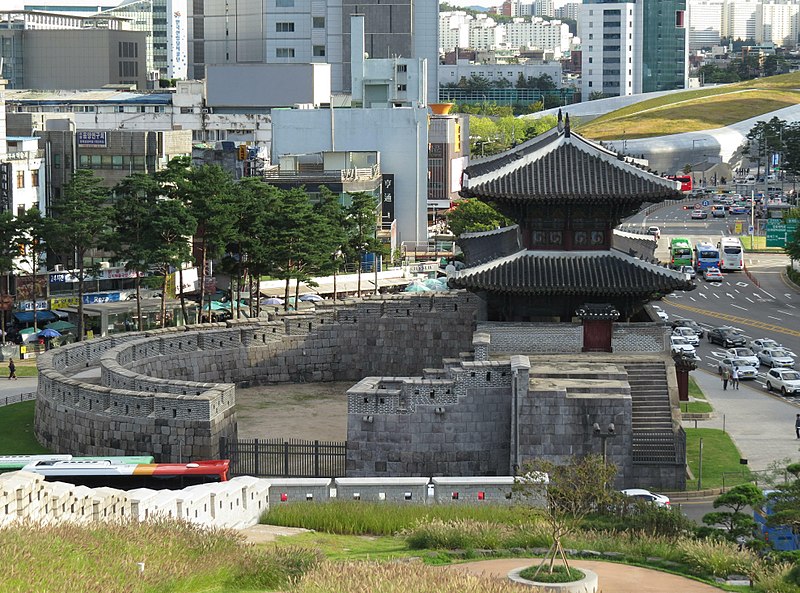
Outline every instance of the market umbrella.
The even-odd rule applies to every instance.
[[[285,304],[283,300],[277,297],[270,297],[266,299],[262,299],[261,304],[268,305],[280,305]]]
[[[63,334],[53,329],[47,328],[38,333],[38,336],[44,338],[52,338],[59,337]]]
[[[308,294],[300,295],[299,300],[305,302],[319,302],[325,300],[318,295],[313,293]]]
[[[65,330],[74,329],[76,326],[73,324],[66,321],[58,320],[60,321],[55,321],[46,325],[45,328],[50,329],[61,332]]]

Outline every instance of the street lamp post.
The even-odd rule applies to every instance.
[[[604,466],[607,464],[607,440],[616,436],[615,426],[613,422],[608,424],[606,431],[603,431],[598,423],[593,423],[593,436],[600,438],[602,441],[602,453]]]

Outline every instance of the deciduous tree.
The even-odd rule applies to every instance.
[[[37,318],[38,314],[36,303],[39,295],[37,278],[43,255],[43,250],[48,234],[47,222],[37,207],[32,207],[17,217],[16,226],[18,233],[14,242],[21,247],[24,253],[20,260],[24,265],[23,271],[31,273],[31,296],[33,304],[33,328],[37,330]]]
[[[451,232],[457,237],[466,232],[477,232],[493,230],[511,224],[510,220],[491,206],[477,199],[468,199],[457,202],[446,214],[447,225]]]

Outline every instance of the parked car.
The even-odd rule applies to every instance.
[[[697,336],[701,338],[704,337],[705,333],[704,329],[696,322],[693,320],[685,318],[673,318],[671,324],[672,328],[687,328],[692,329]]]
[[[656,305],[651,305],[652,308],[660,319],[664,321],[668,321],[669,320],[669,316],[660,306]]]
[[[638,499],[655,504],[657,507],[670,508],[670,499],[665,495],[651,492],[644,489],[637,489],[628,489],[620,491],[626,496]]]
[[[706,219],[708,218],[708,214],[706,210],[694,210],[691,215],[691,219]]]
[[[732,358],[736,358],[744,360],[749,364],[754,367],[758,368],[760,364],[758,357],[754,355],[750,349],[743,347],[737,348],[731,348],[726,351],[727,355]]]
[[[766,348],[757,353],[757,355],[761,363],[772,368],[779,367],[790,368],[794,368],[795,359],[790,356],[787,351],[779,348]]]
[[[696,272],[694,268],[691,266],[685,265],[680,267],[679,271],[689,276],[690,279],[695,279],[696,277]]]
[[[797,358],[796,354],[781,344],[772,339],[766,338],[759,338],[751,341],[749,345],[750,350],[755,354],[764,349],[779,349],[786,350],[789,356],[796,359]]]
[[[700,339],[696,332],[692,328],[686,327],[678,327],[672,330],[672,336],[676,336],[684,338],[688,343],[694,346],[699,346]]]
[[[684,354],[690,356],[696,356],[696,348],[685,339],[679,336],[670,336],[671,346],[671,352],[674,354]]]
[[[727,349],[732,347],[745,346],[746,342],[745,338],[733,328],[723,326],[710,329],[707,334],[707,338],[709,342],[718,344]]]
[[[647,234],[650,235],[654,236],[657,240],[660,238],[660,228],[657,226],[649,226],[647,230]]]
[[[766,375],[766,388],[768,391],[779,390],[782,396],[791,395],[800,395],[800,373],[794,370],[773,368],[768,371]]]
[[[747,360],[736,358],[723,358],[718,365],[718,371],[721,375],[724,369],[726,369],[731,373],[734,367],[737,368],[739,379],[755,379],[758,374],[758,367],[751,365]]]
[[[724,277],[718,268],[706,268],[703,273],[703,277],[706,282],[722,282]]]

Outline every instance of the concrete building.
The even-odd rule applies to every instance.
[[[773,0],[768,2],[762,2],[757,5],[755,16],[755,42],[760,45],[773,43],[776,47],[797,48],[800,34],[800,4],[796,1],[777,1]]]
[[[97,88],[111,84],[123,84],[142,89],[146,88],[146,35],[140,32],[98,28],[77,30],[0,29],[0,45],[3,55],[9,62],[10,88],[59,89]]]
[[[756,10],[760,0],[726,0],[723,6],[722,15],[722,37],[728,37],[734,40],[753,40],[755,37]]]
[[[474,18],[465,12],[461,11],[454,11],[452,12],[439,12],[439,53],[442,54],[452,51],[457,48],[469,48],[469,38],[470,22]]]
[[[4,186],[0,210],[13,212],[16,216],[34,207],[38,208],[41,212],[46,212],[45,194],[46,178],[46,171],[44,157],[44,151],[39,149],[39,139],[35,137],[26,137],[13,136],[3,138],[7,148],[1,164],[4,169],[1,176],[8,181]]]
[[[713,47],[719,45],[722,34],[722,16],[724,0],[687,0],[687,14],[689,33],[689,49],[694,50]]]
[[[545,75],[549,76],[557,87],[561,88],[561,66],[559,62],[512,64],[496,64],[472,63],[460,59],[456,65],[439,65],[441,84],[458,83],[462,78],[468,80],[473,76],[481,77],[493,82],[504,80],[509,81],[512,85],[516,83],[520,76],[527,78]]]
[[[638,3],[600,3],[584,4],[580,6],[578,25],[578,31],[582,44],[581,82],[583,99],[587,100],[594,94],[601,93],[605,96],[621,96],[642,93],[643,67],[642,61],[643,43],[643,5]]]
[[[642,92],[652,92],[688,87],[688,35],[685,16],[686,8],[686,0],[659,0],[655,3],[650,0],[643,0],[642,41]]]
[[[579,8],[581,4],[577,2],[568,2],[560,7],[554,10],[554,17],[560,19],[564,19],[577,20],[579,15]]]
[[[516,50],[525,48],[530,49],[537,48],[553,54],[554,59],[561,59],[565,53],[569,52],[572,36],[569,31],[568,25],[557,20],[545,20],[537,16],[526,19],[515,19],[509,23],[505,24],[505,43],[507,47]]]
[[[456,199],[461,188],[461,179],[464,168],[469,164],[469,116],[449,114],[450,104],[435,104],[430,106],[433,112],[429,124],[428,175],[428,193],[427,206],[432,212],[434,220],[436,211],[442,212],[450,207],[452,201]]]
[[[499,27],[493,19],[484,15],[479,15],[476,19],[470,22],[469,31],[469,48],[477,50],[494,50],[503,44],[505,39],[505,28]]]
[[[427,59],[430,64],[435,64],[438,56],[438,3],[409,0],[398,0],[391,2],[343,0],[327,3],[301,3],[294,0],[279,0],[268,8],[265,0],[240,0],[235,3],[224,3],[217,0],[197,0],[191,4],[189,21],[190,39],[190,74],[197,79],[204,78],[206,65],[232,63],[327,63],[331,65],[333,92],[346,92],[350,91],[350,15],[363,13],[365,22],[365,48],[371,58],[397,57]],[[435,100],[438,85],[436,68],[427,71],[429,100]]]

